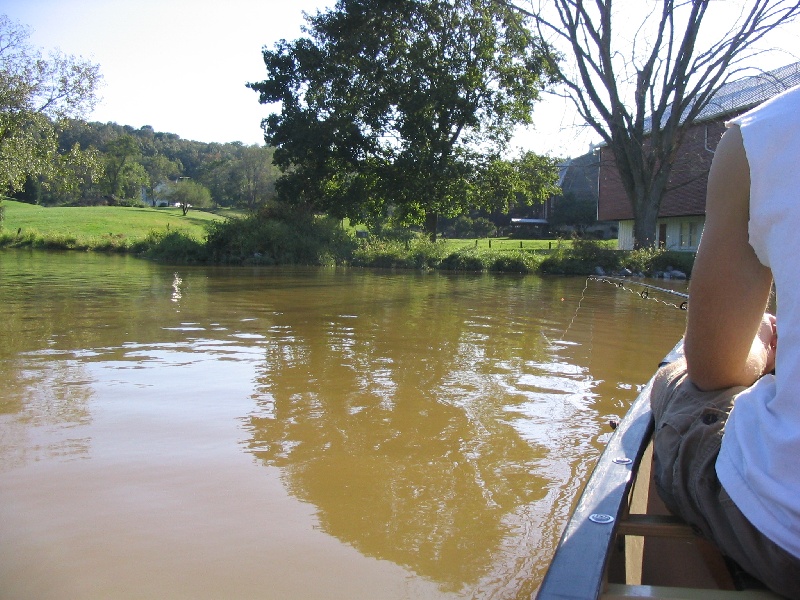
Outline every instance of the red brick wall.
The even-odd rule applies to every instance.
[[[715,149],[725,129],[723,120],[697,124],[689,130],[679,150],[678,157],[672,171],[659,213],[660,217],[667,217],[705,214],[705,198],[708,172],[713,154],[705,148]],[[625,220],[633,218],[633,212],[622,185],[614,159],[609,149],[604,147],[601,151],[598,216],[600,220]]]

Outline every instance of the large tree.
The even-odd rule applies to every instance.
[[[398,224],[425,224],[426,231],[435,236],[437,216],[460,214],[478,195],[471,192],[508,144],[514,125],[530,122],[533,105],[549,77],[549,54],[524,24],[522,15],[495,0],[339,0],[334,9],[308,16],[307,37],[290,42],[284,40],[263,52],[269,78],[249,86],[260,93],[261,103],[280,103],[281,112],[269,116],[264,123],[266,141],[276,148],[274,160],[284,173],[276,186],[281,197],[336,216],[369,223],[382,221],[390,214]]]
[[[52,178],[60,166],[67,167],[61,174],[66,177],[80,162],[89,167],[94,158],[74,148],[59,158],[57,139],[57,128],[60,122],[70,117],[81,117],[94,106],[96,88],[100,80],[99,67],[85,60],[55,52],[46,57],[28,43],[29,33],[28,29],[12,21],[5,15],[0,15],[0,192],[20,190],[29,177]]]
[[[505,3],[536,19],[541,35],[562,51],[562,59],[558,64],[558,78],[582,119],[596,132],[612,153],[635,217],[634,237],[637,248],[655,245],[658,212],[678,150],[688,129],[723,84],[740,74],[742,66],[757,52],[756,45],[772,29],[795,18],[800,11],[800,2],[785,0],[747,0],[716,2],[707,0],[531,0],[529,4],[521,0],[515,5],[512,0]]]

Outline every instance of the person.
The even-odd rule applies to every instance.
[[[660,496],[669,509],[686,520],[744,570],[780,595],[800,600],[800,231],[800,89],[798,85],[731,121],[716,150],[709,175],[705,225],[691,278],[683,358],[661,369],[654,378],[650,401],[655,422],[654,445],[654,480]],[[774,283],[776,316],[767,313]]]

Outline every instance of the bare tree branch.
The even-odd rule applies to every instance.
[[[613,154],[635,216],[635,235],[637,246],[649,246],[654,243],[658,211],[678,150],[688,129],[712,100],[716,92],[737,73],[746,60],[758,53],[753,46],[777,27],[795,20],[800,12],[800,2],[793,0],[745,0],[712,4],[711,0],[651,0],[647,2],[599,0],[529,0],[531,9],[520,6],[521,0],[497,0],[528,17],[546,43],[552,44],[558,80],[582,119],[595,130]],[[721,21],[729,23],[725,35],[709,40],[706,32]],[[627,39],[625,31],[634,33],[634,39]],[[624,6],[625,13],[614,10]]]

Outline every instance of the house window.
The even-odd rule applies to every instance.
[[[685,221],[680,223],[679,246],[682,248],[696,248],[699,242],[701,230],[701,224],[695,221],[687,222]]]

